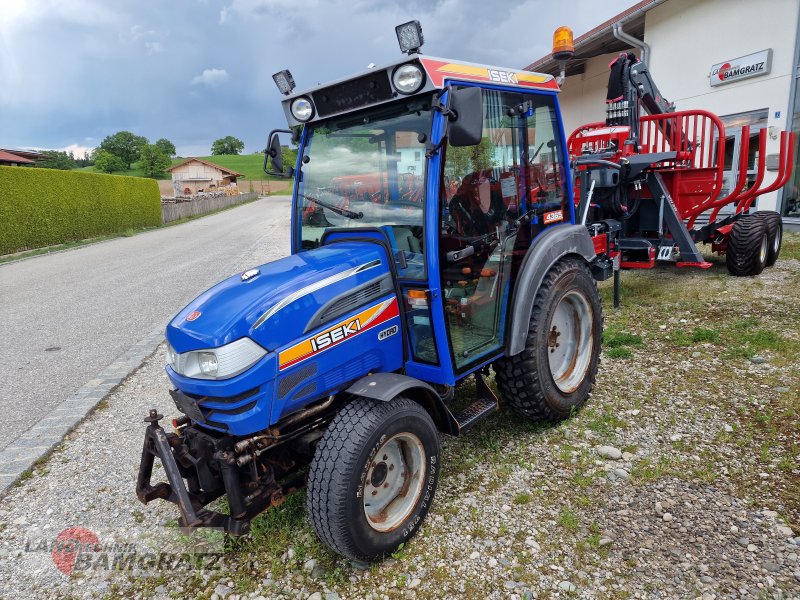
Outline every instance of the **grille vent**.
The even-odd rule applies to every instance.
[[[292,372],[281,379],[278,384],[278,397],[283,398],[295,387],[307,379],[316,375],[318,370],[317,362],[312,362]]]
[[[324,322],[348,311],[376,296],[380,295],[382,286],[381,281],[377,281],[369,285],[348,296],[346,296],[332,304],[320,315],[320,321]]]

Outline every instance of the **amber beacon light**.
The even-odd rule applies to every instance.
[[[553,43],[552,56],[554,60],[561,61],[566,61],[571,59],[574,54],[574,48],[573,31],[568,26],[561,26],[556,29],[553,36]]]

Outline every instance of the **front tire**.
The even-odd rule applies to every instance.
[[[599,362],[602,334],[602,308],[596,284],[586,263],[582,260],[569,258],[557,262],[546,275],[536,295],[524,350],[519,354],[502,358],[495,362],[496,379],[502,396],[516,412],[530,419],[556,421],[565,419],[585,402],[594,385]]]
[[[751,218],[759,219],[765,222],[767,226],[768,244],[768,251],[765,266],[768,267],[773,266],[777,260],[780,253],[782,242],[782,218],[779,212],[772,211],[756,211]]]
[[[758,219],[751,216],[744,216],[736,221],[728,236],[726,256],[726,264],[730,274],[736,276],[754,276],[760,274],[766,266],[769,253],[769,239],[767,223],[762,219]]]
[[[337,553],[356,561],[374,561],[386,556],[415,534],[427,514],[434,497],[439,471],[440,448],[437,430],[429,414],[420,405],[407,398],[399,397],[386,403],[358,397],[337,414],[318,445],[308,478],[307,509],[312,526],[322,541]]]

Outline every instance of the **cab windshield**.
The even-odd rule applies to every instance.
[[[295,223],[299,223],[301,248],[305,250],[317,247],[324,232],[332,228],[380,228],[387,236],[393,248],[399,277],[422,280],[425,276],[424,256],[425,142],[430,133],[432,116],[430,97],[418,98],[328,120],[311,126],[308,132],[301,165]]]

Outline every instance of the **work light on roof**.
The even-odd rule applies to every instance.
[[[272,76],[280,92],[285,95],[290,95],[295,86],[295,82],[289,70],[287,69],[276,73]]]
[[[411,54],[419,53],[420,49],[424,43],[424,39],[420,23],[416,20],[399,25],[395,28],[401,51],[410,55]]]

